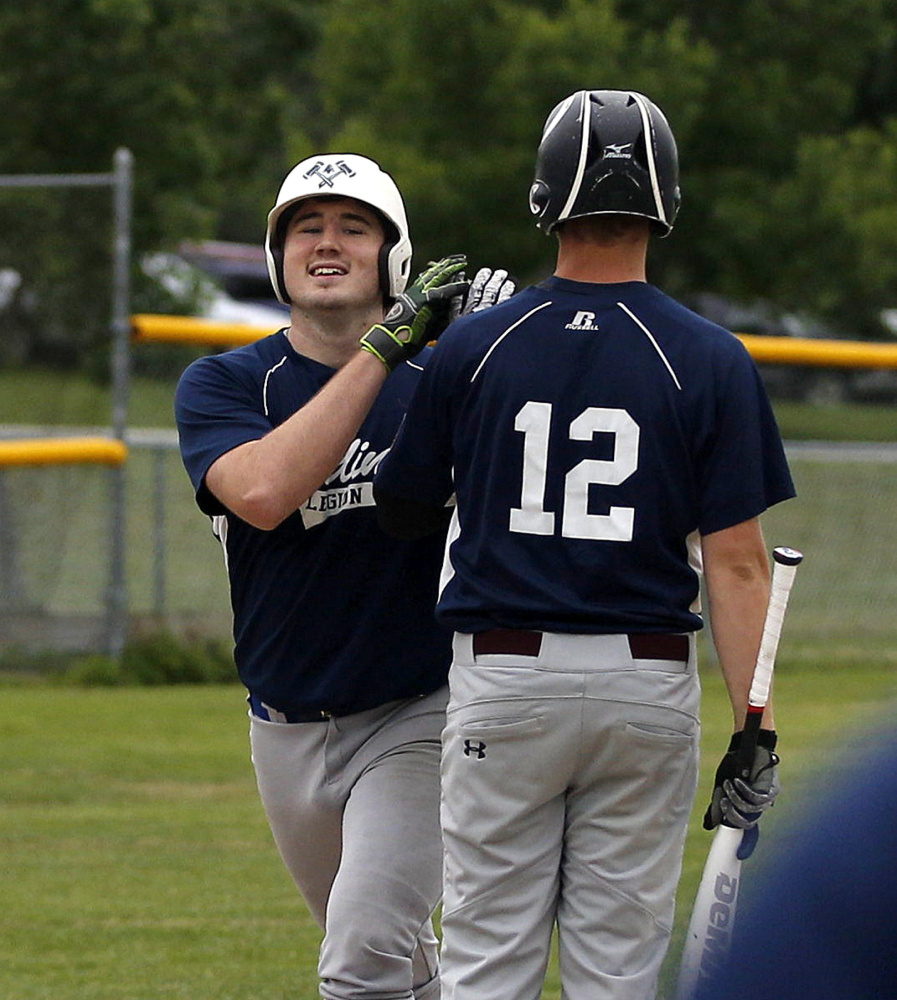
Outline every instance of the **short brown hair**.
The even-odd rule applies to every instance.
[[[640,216],[612,213],[583,216],[563,221],[555,228],[558,233],[568,230],[574,231],[581,237],[597,243],[608,244],[641,236],[649,226],[648,220]]]

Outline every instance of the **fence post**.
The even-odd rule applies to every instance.
[[[153,450],[154,484],[154,521],[153,544],[154,584],[154,613],[160,621],[165,613],[167,600],[166,555],[165,549],[166,517],[165,491],[166,487],[166,465],[167,455],[163,446],[155,446]]]
[[[118,148],[114,156],[113,195],[114,218],[112,268],[111,352],[112,402],[112,431],[117,439],[124,441],[126,435],[130,386],[130,308],[131,230],[133,174],[133,156],[128,149]],[[126,576],[126,465],[112,468],[110,554],[110,573],[107,596],[108,632],[108,653],[115,658],[120,657],[127,639],[128,619]]]
[[[14,512],[3,470],[0,470],[0,610],[18,610],[25,604],[26,592],[19,562],[19,549],[15,526]]]

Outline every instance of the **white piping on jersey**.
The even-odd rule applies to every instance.
[[[437,600],[441,599],[444,591],[455,575],[454,567],[451,561],[450,547],[461,534],[458,509],[455,505],[451,518],[447,534],[443,555],[443,562],[439,579]]]
[[[586,165],[589,146],[590,131],[586,126],[586,113],[588,105],[588,95],[587,91],[582,91],[580,97],[580,110],[579,117],[581,137],[580,149],[576,172],[567,201],[558,217],[558,221],[566,220],[579,194]]]
[[[703,560],[701,536],[697,528],[687,536],[686,540],[689,566],[701,580],[703,574]],[[699,586],[697,594],[689,609],[693,614],[702,615],[701,589]]]
[[[267,395],[268,383],[271,376],[279,367],[285,363],[287,359],[287,355],[283,355],[285,356],[275,365],[266,372],[263,387],[263,400],[264,414],[267,418],[269,414],[267,399]]]
[[[623,302],[616,303],[638,326],[645,334],[648,338],[670,374],[677,388],[682,392],[682,387],[671,365],[653,335],[647,328]]]
[[[226,572],[228,569],[228,556],[227,543],[228,525],[226,515],[215,515],[211,517],[212,530],[213,534],[218,540],[222,547]]]
[[[657,213],[661,221],[666,225],[667,221],[659,186],[654,150],[653,131],[650,117],[645,100],[640,94],[632,92],[631,95],[635,100],[639,108],[642,117],[648,166]]]
[[[516,321],[501,334],[493,343],[488,350],[470,379],[470,383],[472,384],[491,355],[491,354],[506,336],[516,328],[540,310],[552,305],[552,301],[549,300],[534,308]]]

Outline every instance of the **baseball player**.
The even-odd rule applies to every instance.
[[[670,233],[680,201],[676,144],[664,115],[640,93],[582,90],[561,101],[545,123],[529,205],[539,227],[559,239],[556,274],[479,316],[461,317],[442,338],[421,378],[394,447],[379,468],[374,491],[384,527],[405,538],[426,537],[452,493],[456,500],[437,618],[456,632],[442,760],[445,863],[442,996],[447,1000],[534,1000],[540,995],[554,924],[565,1000],[645,1000],[653,995],[670,932],[688,818],[695,793],[699,734],[699,693],[694,634],[703,625],[698,603],[702,561],[719,660],[731,695],[736,734],[743,720],[768,597],[768,561],[758,516],[794,491],[773,414],[753,363],[737,338],[684,308],[645,280],[649,235]],[[713,816],[749,826],[775,796],[774,731],[770,713],[749,783],[722,778]]]
[[[279,300],[290,305],[290,326],[246,347],[193,362],[176,389],[176,410],[182,454],[200,509],[210,516],[225,553],[233,609],[236,665],[248,692],[252,758],[263,803],[279,852],[324,935],[319,958],[320,992],[327,999],[438,997],[436,941],[430,919],[441,893],[441,845],[438,821],[439,738],[444,721],[451,633],[432,619],[444,541],[439,532],[415,542],[396,542],[377,528],[372,496],[373,474],[389,448],[422,367],[424,344],[439,333],[466,284],[460,255],[433,264],[406,290],[412,249],[403,201],[392,178],[364,156],[324,154],[301,161],[286,177],[268,218],[266,248],[270,277]],[[505,272],[482,271],[464,309],[480,308],[513,290]]]

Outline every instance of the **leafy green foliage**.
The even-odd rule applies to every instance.
[[[679,141],[684,205],[673,236],[652,249],[651,278],[676,295],[711,290],[747,300],[760,296],[837,321],[851,333],[880,336],[876,315],[897,302],[894,243],[897,226],[897,0],[722,0],[708,5],[686,0],[346,0],[337,3],[261,0],[249,6],[235,0],[50,0],[42,4],[7,5],[0,14],[0,103],[16,112],[3,117],[0,173],[107,171],[116,147],[127,146],[135,154],[134,252],[138,255],[202,236],[261,242],[267,209],[284,174],[299,158],[324,149],[370,154],[396,177],[408,203],[417,261],[465,251],[473,263],[507,266],[523,282],[539,279],[553,267],[553,244],[531,226],[526,199],[541,126],[555,102],[579,87],[632,87],[651,95],[667,113]],[[28,294],[0,316],[0,362],[22,360],[21,338],[47,363],[70,365],[105,351],[108,325],[109,192],[0,191],[0,265],[21,271]]]
[[[285,161],[284,138],[306,106],[307,59],[316,35],[318,2],[296,4],[288,0],[262,0],[248,7],[237,0],[52,0],[42,4],[5,6],[0,14],[0,48],[6,54],[0,78],[0,105],[15,112],[3,116],[0,174],[90,174],[111,172],[115,149],[127,146],[135,156],[133,248],[135,263],[144,252],[177,246],[178,241],[213,236],[259,240],[273,184]],[[20,271],[32,311],[16,329],[26,340],[23,359],[59,365],[92,364],[92,353],[106,354],[110,312],[111,193],[108,188],[0,189],[0,266]],[[138,289],[145,280],[135,265],[134,281]]]
[[[0,657],[0,672],[8,679],[16,677],[45,677],[60,685],[82,687],[156,686],[164,685],[233,683],[237,678],[230,645],[218,639],[206,638],[187,640],[179,638],[163,629],[131,640],[127,643],[119,660],[100,653],[82,654],[45,652],[31,653],[18,649],[8,649]]]
[[[358,150],[386,164],[398,178],[408,204],[416,257],[430,260],[457,249],[466,251],[473,264],[506,265],[526,282],[544,276],[553,266],[553,243],[537,232],[530,222],[527,198],[542,124],[552,106],[572,91],[585,86],[632,87],[654,93],[663,88],[667,106],[697,109],[704,96],[701,75],[714,56],[706,46],[687,41],[682,20],[646,32],[619,19],[611,1],[570,0],[558,10],[543,10],[541,5],[490,0],[460,0],[452,5],[399,0],[389,3],[347,3],[335,6],[325,26],[315,67],[329,119],[337,123],[330,146]],[[680,114],[677,126],[687,136],[695,111]],[[369,37],[382,39],[376,50],[370,50]]]

